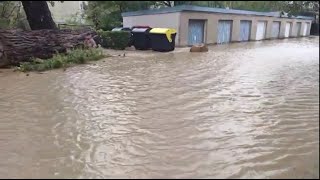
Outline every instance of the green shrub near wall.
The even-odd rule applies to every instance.
[[[130,40],[131,35],[129,32],[123,31],[106,31],[100,30],[98,31],[97,32],[101,39],[101,46],[105,48],[109,48],[114,49],[121,50],[125,49],[128,45]]]

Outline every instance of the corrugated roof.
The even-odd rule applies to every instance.
[[[145,15],[160,14],[172,13],[176,12],[189,11],[197,12],[216,13],[231,14],[250,15],[261,16],[276,17],[280,17],[280,13],[278,12],[260,12],[252,11],[240,10],[230,9],[216,8],[206,7],[187,5],[181,5],[179,6],[169,7],[165,8],[155,9],[136,11],[132,12],[128,12],[122,13],[123,18],[124,17],[133,16]],[[296,16],[298,17],[293,17],[291,18],[313,20],[313,17],[302,16]]]

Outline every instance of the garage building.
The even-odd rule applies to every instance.
[[[220,44],[224,43],[235,42],[259,40],[294,37],[309,36],[310,34],[311,23],[313,19],[312,17],[299,16],[295,17],[289,17],[278,12],[259,12],[239,10],[216,8],[184,5],[174,7],[122,13],[124,27],[129,27],[143,25],[147,25],[152,27],[169,28],[173,28],[177,30],[176,43],[177,46],[188,46],[199,43],[212,44]]]

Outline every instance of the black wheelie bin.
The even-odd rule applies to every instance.
[[[147,50],[151,48],[151,42],[149,36],[149,32],[151,29],[152,28],[144,27],[137,27],[133,28],[131,32],[132,32],[133,46],[138,50]]]
[[[173,51],[175,48],[175,41],[176,33],[177,33],[175,29],[165,28],[154,28],[150,30],[149,35],[151,42],[151,46],[152,50],[156,51],[163,52]]]

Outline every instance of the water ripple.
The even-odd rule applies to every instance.
[[[300,38],[296,39],[231,44],[211,47],[209,53],[200,54],[196,53],[191,54],[185,49],[178,49],[173,53],[129,52],[126,58],[115,57],[95,64],[72,67],[65,72],[53,71],[42,74],[32,74],[28,77],[22,74],[12,73],[0,73],[0,144],[0,177],[19,178],[44,178],[48,177],[65,178],[319,178],[319,39]]]

